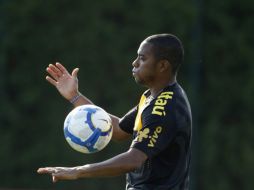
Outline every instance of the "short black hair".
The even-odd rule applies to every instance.
[[[172,66],[172,70],[173,74],[176,74],[179,68],[183,61],[184,53],[183,45],[182,44],[180,40],[175,35],[169,34],[156,34],[146,38],[144,41],[153,45],[153,49],[154,55],[157,60],[161,60],[164,59],[169,61],[169,62]]]

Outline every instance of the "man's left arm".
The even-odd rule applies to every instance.
[[[132,148],[126,152],[118,155],[112,158],[102,162],[92,164],[88,164],[83,166],[71,167],[50,167],[40,168],[36,171],[41,174],[50,174],[52,177],[53,182],[56,182],[60,180],[73,180],[81,178],[102,177],[104,177],[117,176],[134,170],[138,168],[144,163],[147,158],[146,154],[139,150],[134,148]]]

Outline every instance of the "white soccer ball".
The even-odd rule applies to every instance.
[[[108,144],[111,139],[113,130],[112,126],[112,122],[110,117],[108,113],[101,108],[97,106],[93,105],[83,105],[75,108],[68,114],[64,122],[64,134],[67,141],[71,147],[77,151],[84,153],[93,153],[97,152],[101,150]]]

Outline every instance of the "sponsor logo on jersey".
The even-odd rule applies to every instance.
[[[165,106],[167,103],[168,99],[172,99],[173,93],[174,92],[167,91],[169,92],[164,92],[159,95],[156,100],[153,108],[152,113],[153,114],[161,116],[165,116],[166,114],[165,110]]]
[[[137,140],[138,142],[142,142],[144,138],[145,139],[148,138],[148,133],[149,135],[150,129],[149,128],[145,128],[145,129],[138,132],[137,136]]]
[[[163,127],[160,126],[156,127],[156,128],[153,134],[151,135],[153,136],[149,136],[150,140],[148,146],[149,147],[154,147],[155,143],[156,143],[160,133],[162,132],[162,128]]]
[[[141,142],[145,139],[149,138],[149,142],[147,146],[150,147],[154,147],[156,143],[160,133],[162,132],[162,128],[161,126],[157,126],[155,129],[155,131],[150,135],[149,136],[150,130],[149,128],[145,128],[145,129],[138,132],[137,135],[136,140],[137,142]]]

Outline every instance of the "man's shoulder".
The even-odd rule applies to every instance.
[[[149,101],[149,105],[144,110],[144,115],[150,115],[159,116],[161,117],[166,116],[171,113],[171,116],[174,108],[175,110],[175,102],[179,100],[184,99],[184,92],[180,85],[177,83],[174,84],[166,87],[158,94],[158,95],[151,100],[148,99],[152,96],[149,95],[150,91],[147,91],[144,93]]]
[[[165,89],[153,100],[151,106],[152,112],[151,112],[153,115],[164,116],[166,115],[166,113],[170,106],[172,106],[174,96],[175,92],[173,90],[169,89]]]

